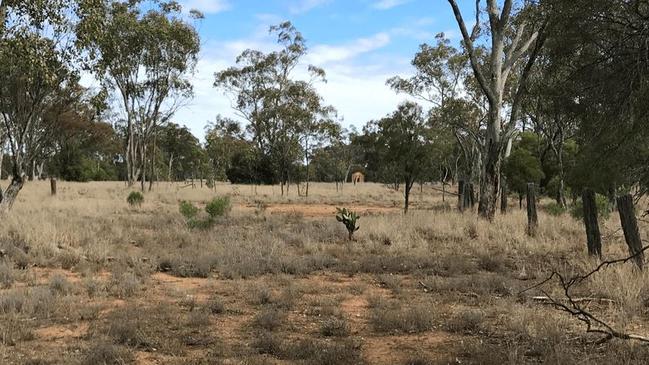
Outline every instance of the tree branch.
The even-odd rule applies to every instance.
[[[489,100],[491,102],[495,101],[495,97],[483,73],[475,51],[472,38],[468,32],[460,10],[457,4],[456,0],[448,0],[452,8],[455,17],[463,37],[473,71],[480,86]],[[476,26],[480,23],[477,21]]]
[[[536,300],[541,300],[554,307],[569,314],[585,324],[587,333],[593,333],[605,335],[595,343],[600,344],[606,342],[614,338],[626,340],[632,340],[649,343],[649,337],[617,331],[610,325],[597,317],[582,307],[581,303],[585,302],[588,303],[593,300],[604,301],[608,300],[604,298],[597,299],[593,298],[573,298],[569,290],[605,268],[617,264],[621,264],[630,261],[648,249],[649,245],[634,254],[624,258],[606,261],[601,262],[597,267],[583,275],[576,275],[567,280],[560,272],[554,271],[545,279],[531,287],[530,287],[518,293],[521,294],[531,290],[539,288],[556,278],[563,289],[563,294],[564,298],[559,299],[552,296],[542,289],[538,290],[545,296],[541,297],[532,297]]]

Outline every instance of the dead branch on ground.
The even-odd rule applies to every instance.
[[[602,335],[604,336],[595,343],[600,344],[615,338],[626,340],[634,340],[649,343],[649,337],[631,334],[615,330],[613,326],[598,318],[582,306],[582,303],[590,303],[595,298],[574,298],[571,292],[571,290],[592,276],[610,266],[629,262],[649,249],[649,244],[634,254],[624,258],[612,260],[603,261],[595,268],[585,274],[580,274],[567,278],[557,271],[553,271],[548,277],[535,285],[524,290],[518,293],[520,294],[537,289],[545,296],[541,297],[535,297],[554,307],[569,314],[585,324],[587,333],[593,333]],[[541,287],[553,280],[557,279],[563,290],[563,298],[555,298],[545,291]],[[603,299],[597,299],[601,301],[607,301]]]

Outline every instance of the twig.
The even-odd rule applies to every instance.
[[[615,303],[615,301],[611,299],[605,298],[594,298],[587,297],[583,298],[573,298],[574,303],[589,302],[598,302],[611,303]],[[531,298],[532,300],[544,302],[548,302],[552,301],[552,298],[545,296],[535,296]]]
[[[626,333],[615,330],[612,326],[596,317],[591,313],[579,304],[585,302],[602,301],[613,303],[613,300],[601,298],[573,298],[570,291],[574,286],[580,284],[598,272],[609,266],[628,262],[649,249],[649,244],[632,255],[620,259],[605,261],[601,262],[598,266],[586,274],[580,275],[576,275],[568,279],[558,272],[554,271],[545,279],[533,286],[518,293],[521,294],[534,289],[540,288],[545,284],[556,278],[563,289],[563,294],[564,298],[558,299],[553,297],[542,289],[538,290],[545,296],[541,297],[532,297],[532,299],[546,302],[554,307],[571,315],[586,325],[586,332],[605,335],[595,343],[600,344],[608,341],[614,338],[626,340],[632,340],[649,343],[649,337]]]

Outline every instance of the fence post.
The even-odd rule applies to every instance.
[[[596,203],[595,193],[590,189],[583,189],[582,198],[584,221],[586,231],[588,251],[589,255],[601,258],[601,236],[598,223],[598,213]]]
[[[625,240],[628,246],[630,255],[635,255],[633,260],[640,270],[643,270],[644,258],[644,254],[642,251],[642,241],[640,236],[636,217],[633,202],[632,196],[628,194],[617,198],[617,208],[619,213],[620,219],[624,234]]]
[[[536,207],[536,198],[535,183],[527,183],[527,213],[528,221],[527,234],[531,236],[535,236],[538,225],[538,219]]]

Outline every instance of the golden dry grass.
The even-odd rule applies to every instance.
[[[647,355],[645,347],[617,340],[598,347],[589,343],[597,338],[585,334],[579,322],[529,297],[540,292],[518,293],[546,277],[553,269],[565,273],[585,272],[597,264],[586,256],[582,224],[568,216],[554,217],[541,212],[539,229],[535,237],[525,235],[526,215],[513,206],[510,213],[488,224],[469,212],[461,214],[453,210],[455,199],[429,187],[415,188],[413,210],[405,217],[401,212],[402,194],[379,184],[346,185],[342,193],[332,184],[312,184],[309,198],[298,197],[293,187],[288,197],[281,197],[278,187],[218,185],[214,190],[159,183],[139,208],[129,207],[125,198],[131,190],[122,183],[59,183],[58,196],[49,196],[48,182],[31,182],[23,189],[11,214],[1,222],[0,247],[6,255],[0,261],[0,358],[2,363],[90,363],[249,364],[268,363],[345,364],[548,363],[627,363]],[[649,274],[636,272],[630,265],[620,265],[596,275],[579,287],[575,295],[612,299],[611,303],[590,305],[589,309],[621,330],[649,335],[647,300],[649,296]],[[216,195],[230,195],[234,206],[231,214],[207,230],[189,229],[178,210],[179,201],[191,201],[201,207]],[[627,254],[615,215],[602,224],[606,258],[621,257]],[[332,218],[336,206],[345,206],[363,212],[355,242],[347,242],[344,228]],[[557,284],[543,287],[552,295],[561,295]]]

